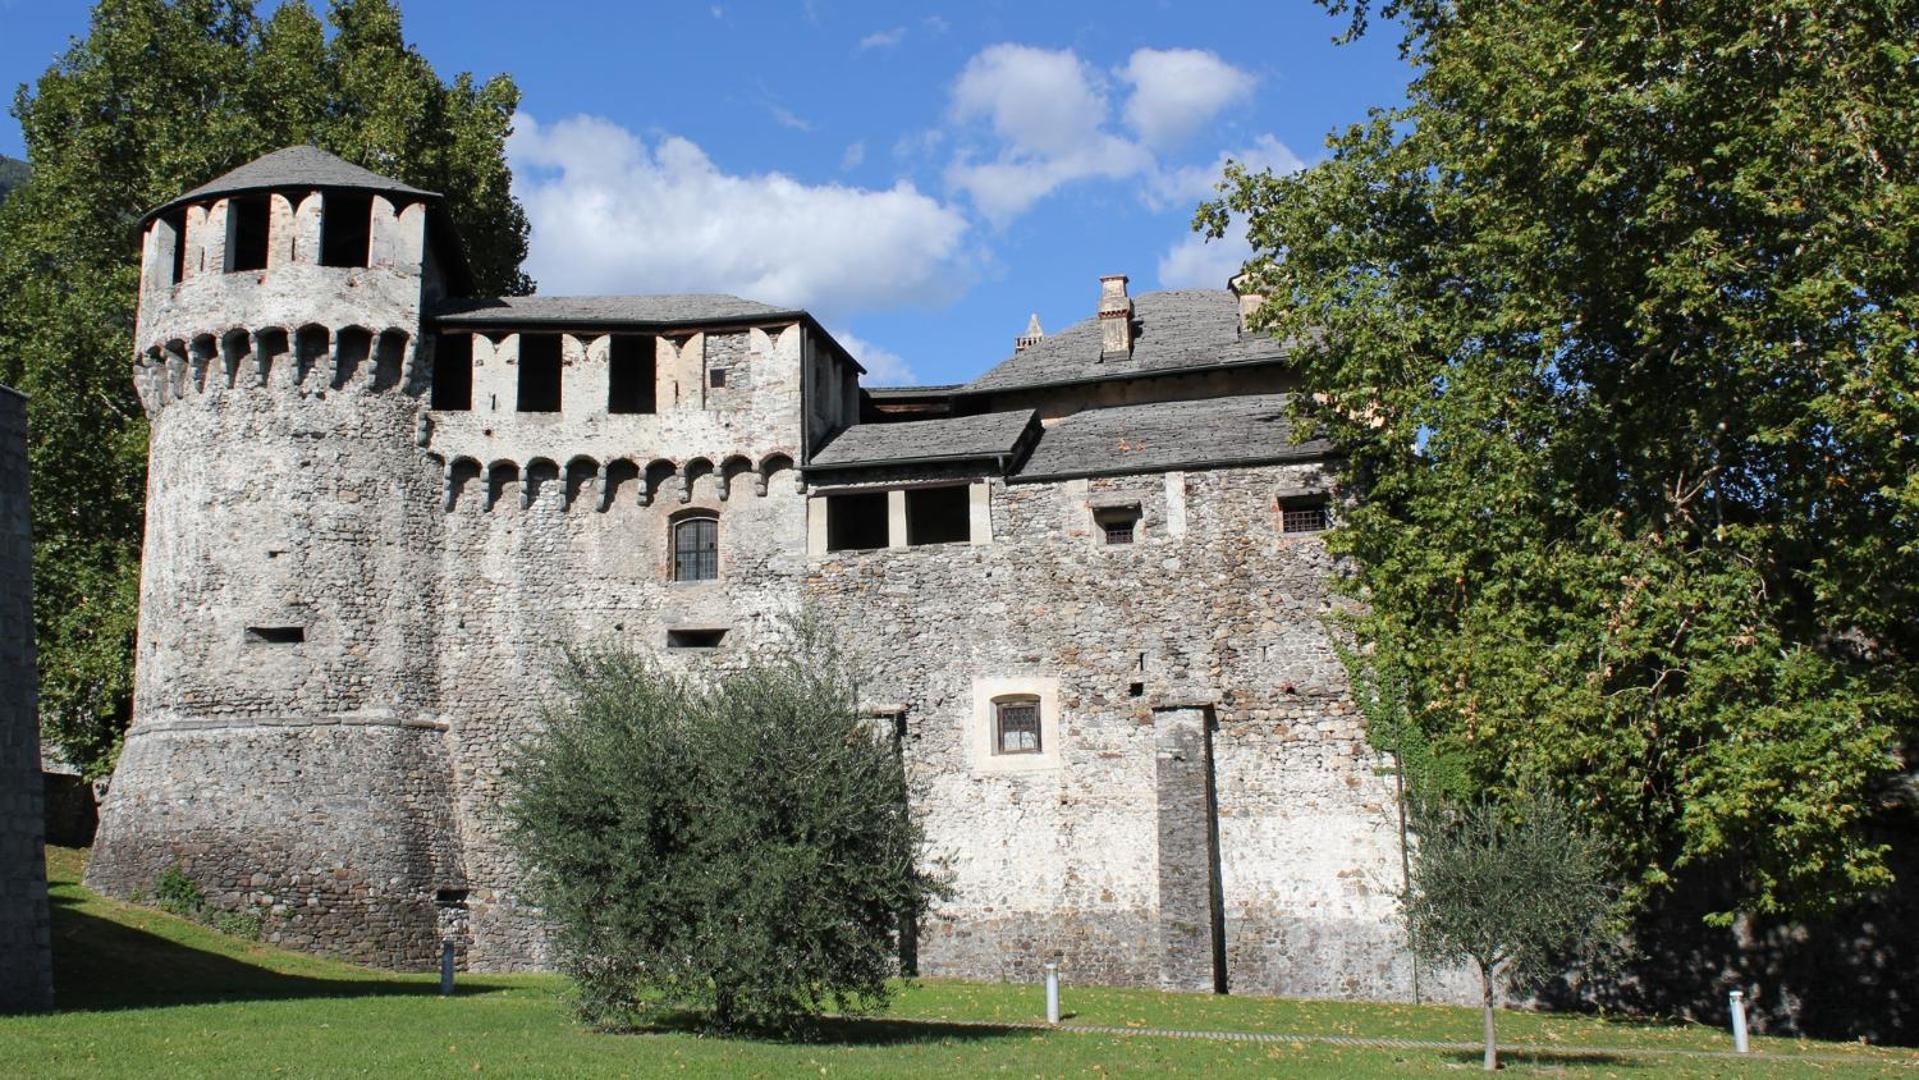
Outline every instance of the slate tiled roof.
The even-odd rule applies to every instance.
[[[1322,439],[1295,444],[1285,411],[1288,394],[1270,394],[1146,404],[1084,411],[1065,418],[1046,428],[1015,480],[1036,480],[1311,459],[1330,455],[1332,446]]]
[[[311,145],[300,145],[281,149],[259,157],[181,195],[152,211],[149,218],[183,203],[202,201],[214,196],[269,189],[308,188],[354,189],[437,198],[437,193],[426,191],[370,171]]]
[[[442,326],[472,326],[505,324],[552,325],[686,325],[724,321],[783,317],[800,318],[804,313],[724,294],[668,294],[658,295],[594,297],[564,296],[535,296],[455,300],[444,303],[435,314]]]
[[[859,424],[849,428],[813,455],[809,468],[830,468],[992,458],[1003,455],[1012,457],[1037,425],[1036,412],[1028,410],[892,423]]]
[[[1160,372],[1181,368],[1273,359],[1282,354],[1277,342],[1262,334],[1239,335],[1237,297],[1222,290],[1183,290],[1143,294],[1133,298],[1137,331],[1131,358],[1102,360],[1101,331],[1096,317],[1077,323],[1013,355],[964,387],[965,392],[1005,390]]]

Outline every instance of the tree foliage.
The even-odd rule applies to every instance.
[[[1486,1069],[1497,1068],[1494,1009],[1499,979],[1519,984],[1550,973],[1595,938],[1607,912],[1610,896],[1601,850],[1577,824],[1567,804],[1552,795],[1526,798],[1510,809],[1485,802],[1432,807],[1422,816],[1405,914],[1410,939],[1421,955],[1438,963],[1471,962],[1481,980]]]
[[[520,272],[529,228],[511,192],[503,148],[519,93],[504,75],[478,85],[465,73],[446,83],[402,36],[400,15],[388,0],[333,0],[331,38],[305,3],[283,3],[263,21],[248,0],[100,0],[85,38],[76,39],[32,87],[20,87],[12,111],[22,126],[33,172],[0,206],[0,380],[29,394],[36,607],[43,730],[56,749],[92,774],[107,772],[129,713],[147,430],[129,376],[139,255],[138,220],[147,210],[228,169],[282,146],[310,142],[383,174],[445,195],[482,292],[529,292],[532,283]]]
[[[783,1026],[832,1006],[851,1011],[885,1004],[901,965],[895,942],[902,914],[918,910],[941,890],[918,866],[923,833],[909,811],[907,780],[897,751],[857,711],[853,673],[824,631],[802,620],[783,646],[705,679],[669,672],[649,656],[610,647],[573,653],[563,669],[565,698],[508,772],[513,833],[534,896],[553,925],[559,964],[575,983],[581,1015],[600,1026],[628,1027],[652,1006],[706,1009],[721,1030],[740,1024]]]
[[[1687,866],[1724,868],[1752,912],[1812,913],[1887,884],[1885,852],[1862,828],[1893,792],[1919,713],[1919,388],[1915,384],[1919,257],[1919,4],[1911,0],[1467,4],[1398,0],[1387,7],[1414,73],[1406,104],[1332,136],[1325,161],[1291,177],[1234,170],[1198,223],[1216,234],[1247,221],[1263,326],[1292,343],[1303,384],[1301,422],[1347,447],[1355,508],[1329,543],[1356,560],[1357,633],[1381,668],[1403,673],[1410,715],[1434,753],[1493,791],[1536,785],[1563,793],[1598,829],[1642,898]],[[1367,0],[1321,0],[1365,30]]]

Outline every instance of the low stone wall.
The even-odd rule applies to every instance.
[[[31,553],[26,452],[26,401],[14,391],[0,386],[0,959],[0,1013],[51,1008],[52,1000],[50,929],[44,862],[43,816],[36,702],[36,680],[31,595]]]

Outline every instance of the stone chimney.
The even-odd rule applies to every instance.
[[[1229,279],[1229,288],[1238,299],[1238,333],[1243,336],[1248,333],[1248,324],[1250,319],[1264,302],[1266,298],[1261,294],[1249,290],[1251,285],[1248,274],[1243,272]]]
[[[1015,339],[1015,354],[1022,352],[1042,340],[1045,336],[1036,312],[1030,316],[1026,332]]]
[[[1133,305],[1127,293],[1128,276],[1124,275],[1108,275],[1100,278],[1101,289],[1098,312],[1098,317],[1102,334],[1102,359],[1130,358],[1133,345]]]

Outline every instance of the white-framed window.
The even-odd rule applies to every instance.
[[[1008,773],[1046,770],[1059,767],[1061,760],[1061,731],[1058,680],[1050,677],[977,678],[973,685],[973,729],[969,739],[973,768],[978,773]]]
[[[993,753],[998,755],[1017,754],[1039,754],[1042,750],[1042,731],[1040,715],[1040,701],[1037,695],[1028,694],[1003,695],[993,699]]]

